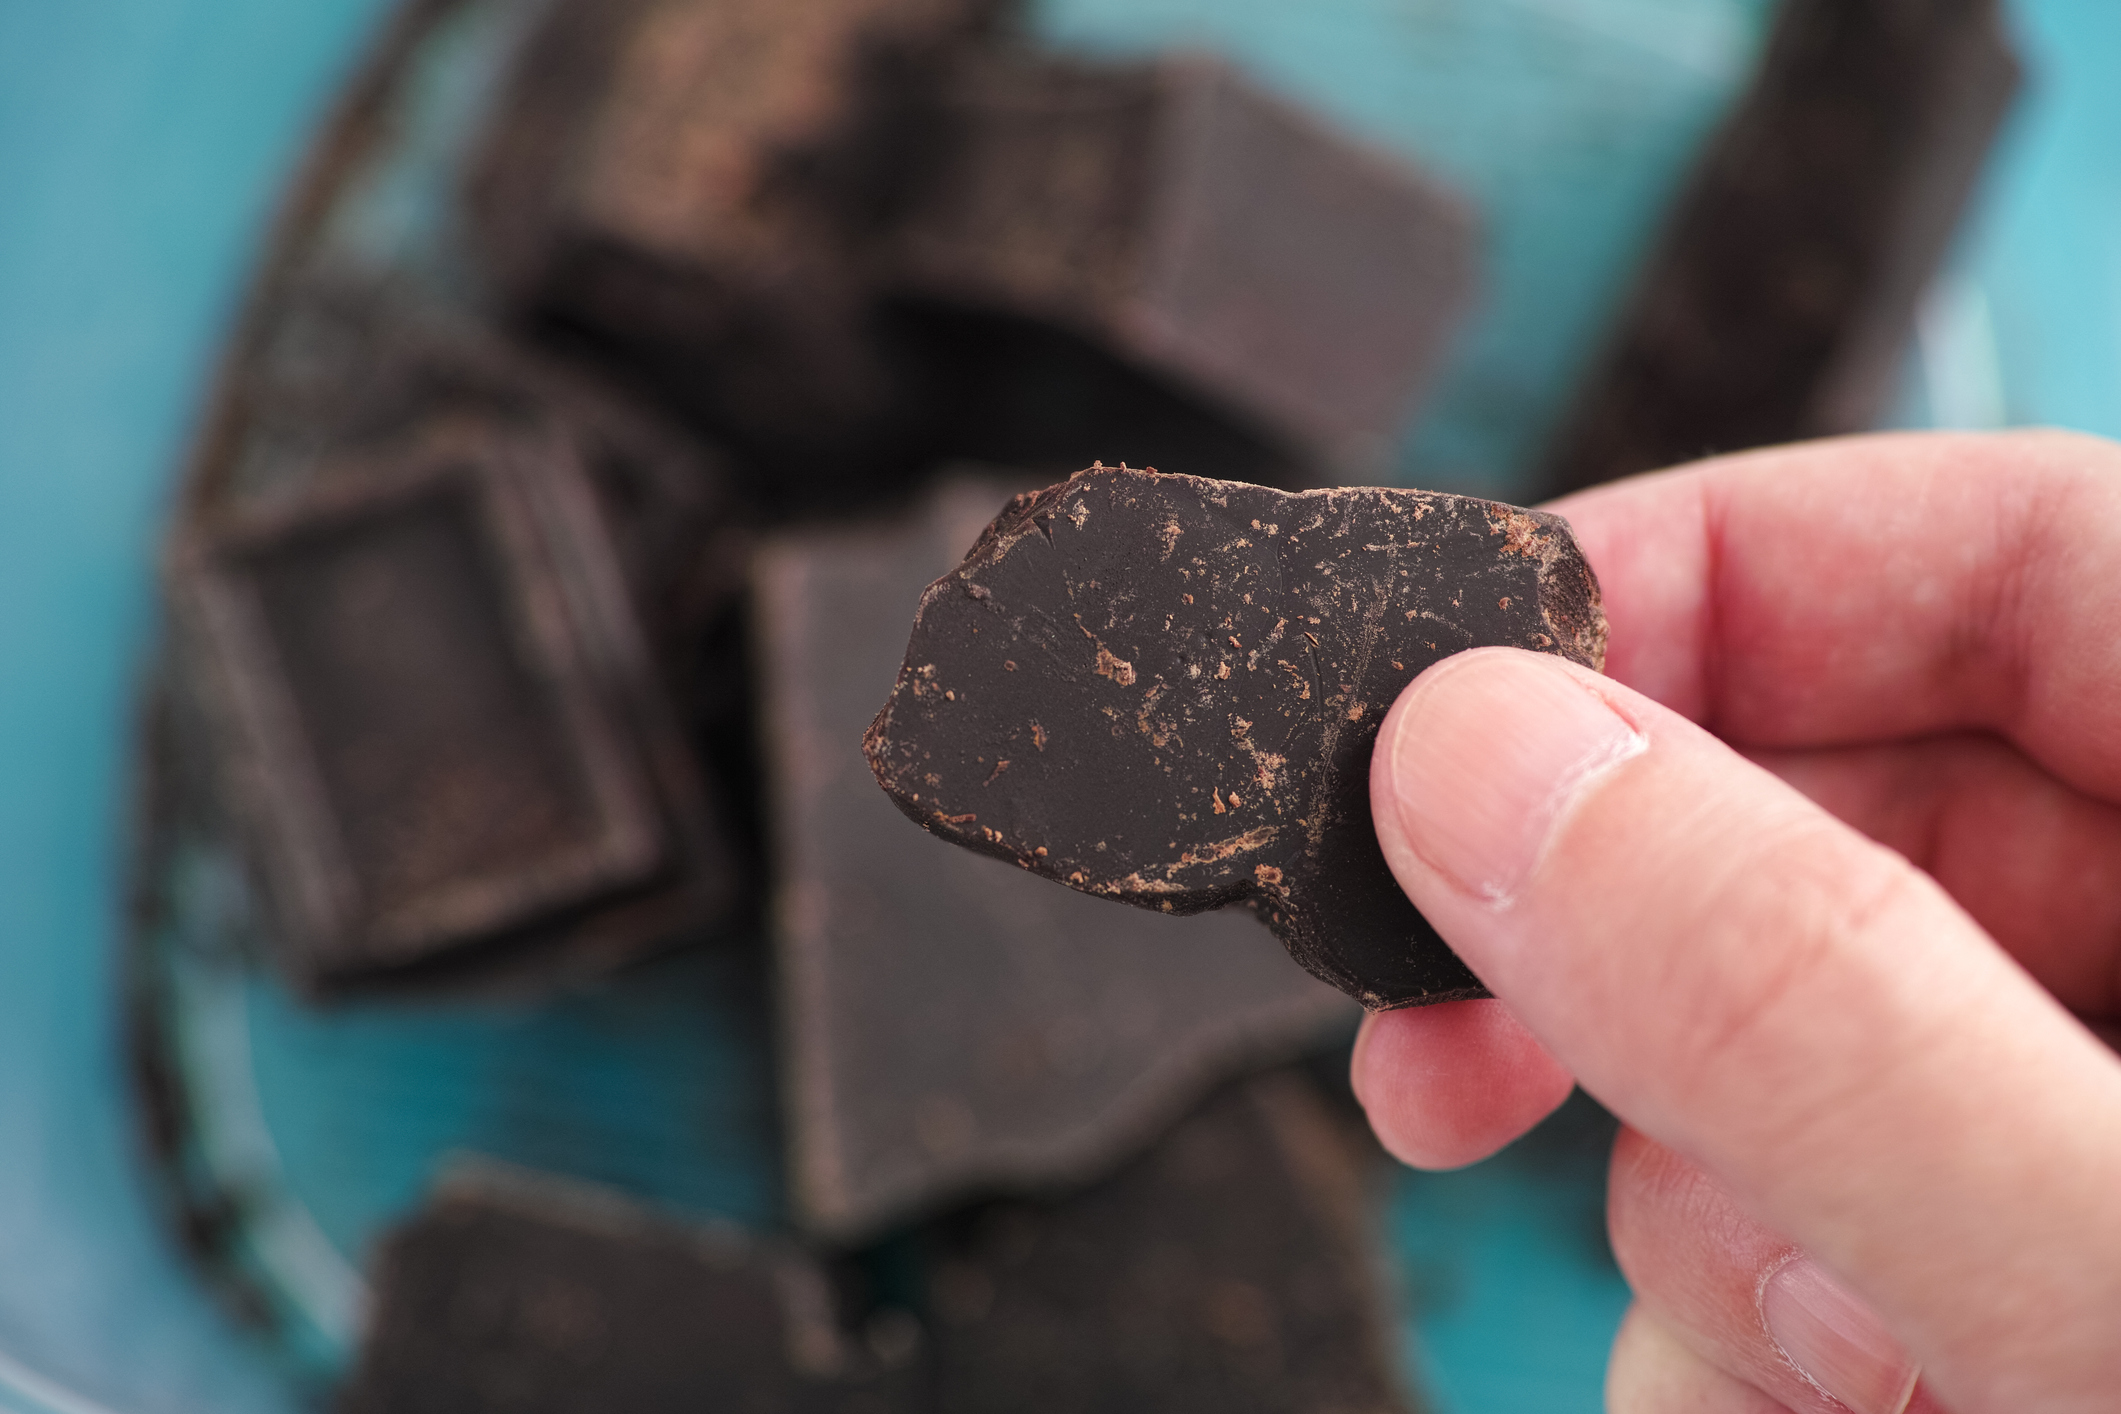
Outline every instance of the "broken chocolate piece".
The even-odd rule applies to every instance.
[[[725,440],[760,470],[752,491],[775,508],[814,492],[859,493],[894,456],[905,413],[896,372],[870,339],[865,237],[891,210],[927,143],[925,99],[951,50],[985,28],[992,0],[561,0],[526,42],[494,115],[469,191],[473,236],[506,304],[546,334],[587,350]]]
[[[1006,1203],[969,1215],[931,1236],[928,1287],[941,1414],[1151,1409],[1164,1414],[1300,1414],[1329,1409],[1381,1414],[1410,1407],[1393,1359],[1396,1331],[1375,1260],[1364,1189],[1378,1151],[1365,1137],[1348,1134],[1301,1079],[1275,1074],[1217,1097],[1122,1174],[1061,1204]]]
[[[208,501],[294,495],[315,471],[357,457],[386,461],[439,419],[474,420],[572,444],[594,490],[610,543],[660,667],[677,668],[705,622],[728,611],[739,587],[735,576],[703,577],[702,566],[743,561],[732,540],[727,470],[712,452],[613,393],[584,370],[534,355],[463,316],[411,298],[382,280],[311,276],[290,283],[233,386],[243,414],[240,437],[233,436],[199,510],[212,515]],[[682,715],[691,683],[672,681]]]
[[[774,920],[794,1211],[805,1227],[838,1240],[856,1239],[975,1192],[1041,1190],[1102,1177],[1214,1085],[1250,1066],[1277,1061],[1346,1035],[1357,1008],[1301,971],[1252,920],[1237,913],[1183,919],[1111,908],[910,830],[875,787],[858,739],[900,666],[899,634],[925,586],[957,560],[1013,489],[1028,483],[965,478],[945,485],[905,524],[786,534],[763,543],[753,569],[754,645],[779,901]]]
[[[1787,0],[1752,89],[1701,162],[1606,361],[1585,390],[1579,413],[1557,442],[1549,483],[1559,493],[1714,453],[1869,429],[1886,405],[1918,302],[1942,258],[2020,80],[1997,0]]]
[[[910,1414],[927,1409],[926,1349],[917,1321],[907,1311],[881,1311],[857,1336],[841,1330],[832,1289],[821,1269],[792,1250],[724,1227],[693,1227],[656,1214],[614,1193],[481,1162],[450,1177],[424,1212],[386,1240],[378,1259],[375,1315],[357,1367],[336,1403],[340,1414],[567,1414],[593,1409],[658,1414],[711,1410],[766,1414]]]
[[[1224,65],[1197,57],[1132,68],[996,59],[964,65],[940,98],[948,141],[905,216],[887,284],[957,306],[1008,313],[1070,331],[1332,465],[1380,462],[1472,293],[1474,228],[1465,204],[1408,165],[1369,151],[1320,121],[1251,87]]]
[[[1063,471],[1095,455],[1144,457],[1294,486],[1381,462],[1469,296],[1474,233],[1464,205],[1422,176],[1201,59],[1131,67],[1057,63],[996,50],[993,0],[562,0],[519,53],[470,185],[471,228],[502,302],[540,340],[590,355],[738,453],[751,495],[768,516],[803,516],[886,499],[938,460],[958,456]]]
[[[470,945],[515,935],[615,960],[673,940],[725,907],[735,882],[643,641],[578,444],[554,433],[444,414],[398,448],[329,461],[285,495],[253,497],[190,525],[172,550],[173,593],[206,669],[201,675],[221,739],[226,777],[278,916],[274,940],[298,981],[319,988],[434,962]]]
[[[1099,466],[1007,507],[958,568],[924,592],[897,685],[864,739],[873,772],[900,809],[932,833],[1084,891],[1166,912],[1191,913],[1251,900],[1300,964],[1376,1009],[1480,995],[1479,983],[1407,901],[1385,864],[1371,825],[1367,776],[1376,730],[1402,687],[1430,663],[1476,645],[1517,646],[1601,667],[1607,635],[1595,579],[1561,518],[1477,499],[1409,490],[1354,488],[1289,494],[1255,486]]]
[[[489,261],[509,289],[538,286],[575,250],[602,242],[711,280],[767,272],[784,263],[789,232],[817,222],[855,221],[903,175],[896,167],[863,163],[862,147],[889,137],[866,129],[873,102],[933,76],[955,46],[982,31],[996,6],[990,0],[561,0],[526,44],[495,116],[471,196]]]

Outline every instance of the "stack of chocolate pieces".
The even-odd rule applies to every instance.
[[[1014,48],[980,0],[558,0],[518,45],[464,183],[472,300],[320,256],[276,282],[194,479],[170,559],[183,720],[205,723],[224,803],[258,882],[268,960],[321,1006],[358,991],[538,990],[680,945],[771,950],[784,1080],[789,1232],[770,1238],[707,1229],[545,1175],[460,1171],[375,1255],[373,1320],[340,1402],[346,1410],[1215,1408],[1404,1408],[1365,1195],[1380,1157],[1298,1062],[1345,1047],[1359,1007],[1301,971],[1247,909],[1188,919],[1110,908],[910,829],[874,784],[861,735],[895,679],[914,605],[1010,498],[1106,456],[1303,486],[1377,468],[1470,297],[1473,221],[1456,197],[1204,58],[1095,67]]]
[[[1064,476],[1108,442],[1112,458],[1286,483],[1382,469],[1386,451],[1471,296],[1473,225],[1466,207],[1439,186],[1202,59],[1102,68],[1056,61],[1005,44],[983,0],[803,0],[641,0],[619,7],[565,0],[526,47],[471,188],[474,226],[486,268],[523,327],[611,363],[737,453],[758,506],[771,515],[828,512],[890,500],[940,462],[964,457]]]
[[[175,684],[211,731],[220,785],[265,898],[271,959],[304,993],[554,985],[677,946],[768,947],[776,980],[790,1231],[773,1239],[700,1229],[611,1195],[487,1169],[453,1179],[377,1254],[375,1318],[340,1406],[350,1411],[723,1408],[843,1411],[1406,1409],[1367,1192],[1383,1161],[1342,1102],[1299,1063],[1345,1046],[1359,1007],[1297,966],[1246,906],[1183,919],[1086,898],[913,829],[876,787],[861,735],[897,678],[916,604],[1010,500],[1100,461],[1297,490],[1378,478],[1474,290],[1475,219],[1445,188],[1203,56],[1100,66],[1023,48],[992,0],[554,0],[515,51],[464,184],[474,298],[451,312],[389,280],[310,269],[280,290],[207,446],[169,562],[183,636]],[[1936,256],[2010,82],[1988,5],[1792,2],[1758,90],[1706,167],[1556,475],[1566,482],[1848,420]],[[1855,94],[1876,70],[1920,98],[1832,167],[1864,201],[1782,199],[1818,163],[1776,163],[1812,74]],[[1751,225],[1786,277],[1764,297],[1725,228],[1765,200],[1779,215]],[[1471,989],[1439,943],[1395,1002]],[[1707,322],[1715,348],[1768,350],[1777,367],[1741,378],[1692,353]],[[1796,256],[1824,242],[1847,257],[1814,310]],[[1739,418],[1729,389],[1768,379],[1775,416]]]

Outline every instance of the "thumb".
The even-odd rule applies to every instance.
[[[1760,1220],[1796,1242],[1874,1307],[1952,1409],[2090,1408],[2121,1386],[2121,1344],[2110,1339],[2121,1312],[2121,1065],[2005,956],[1924,874],[1840,823],[1691,723],[1617,683],[1552,657],[1496,649],[1463,653],[1426,671],[1404,693],[1383,726],[1373,763],[1372,798],[1383,851],[1414,903],[1540,1041],[1629,1124],[1702,1166]]]

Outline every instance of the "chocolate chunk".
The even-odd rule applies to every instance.
[[[887,281],[895,291],[1028,318],[1077,335],[1331,465],[1379,462],[1471,295],[1475,235],[1466,206],[1413,168],[1364,149],[1322,122],[1252,88],[1222,64],[1196,58],[1131,69],[992,59],[963,66],[937,99],[947,116],[944,147],[905,216]]]
[[[662,666],[676,670],[702,625],[727,612],[736,598],[737,578],[701,569],[743,559],[734,549],[727,468],[712,451],[618,395],[585,370],[534,354],[459,314],[416,300],[383,281],[307,276],[282,292],[233,386],[242,421],[217,449],[226,458],[194,493],[200,514],[212,514],[222,501],[295,495],[317,469],[356,456],[386,459],[438,418],[470,419],[572,444],[581,461],[637,614]],[[681,698],[694,684],[673,681]]]
[[[1396,1332],[1377,1275],[1364,1187],[1376,1149],[1347,1133],[1300,1080],[1276,1075],[1220,1096],[1121,1175],[1062,1204],[996,1204],[932,1238],[928,1284],[941,1414],[984,1414],[988,1411],[1156,1410],[1163,1414],[1343,1410],[1379,1413],[1409,1408],[1392,1359]]]
[[[571,1414],[586,1410],[624,1410],[634,1414],[710,1410],[757,1414],[896,1414],[928,1409],[925,1341],[913,1316],[900,1310],[872,1315],[858,1339],[841,1330],[825,1273],[790,1249],[726,1229],[683,1226],[596,1189],[481,1164],[448,1180],[427,1209],[385,1241],[377,1263],[375,1311],[359,1363],[335,1405],[341,1414]]]
[[[1886,406],[1915,307],[1944,254],[2020,79],[1997,0],[1790,0],[1782,6],[1759,77],[1703,160],[1651,265],[1608,359],[1586,389],[1579,414],[1557,443],[1549,478],[1557,492],[1718,452],[1870,428]]]
[[[320,459],[276,495],[251,494],[194,517],[172,550],[172,584],[223,744],[224,774],[275,908],[274,942],[296,980],[318,989],[419,967],[478,944],[508,937],[524,948],[559,946],[607,962],[676,940],[726,907],[735,881],[638,625],[580,444],[552,428],[443,412],[395,445]]]
[[[852,502],[887,500],[940,458],[967,457],[1062,470],[1095,455],[1155,457],[1183,469],[1230,468],[1275,484],[1315,484],[1322,469],[1379,462],[1469,295],[1473,231],[1463,205],[1401,163],[1372,153],[1206,61],[1103,68],[1007,57],[991,44],[992,0],[626,0],[563,0],[522,48],[469,183],[474,241],[503,302],[540,339],[591,355],[738,453],[751,496],[772,517],[844,513]]]
[[[775,921],[795,1213],[810,1230],[852,1239],[978,1191],[1049,1189],[1098,1178],[1131,1155],[1209,1088],[1246,1067],[1286,1057],[1347,1032],[1356,1008],[1297,969],[1250,919],[1237,914],[1180,919],[1108,907],[910,830],[876,789],[857,740],[899,667],[899,635],[923,588],[955,561],[1009,495],[1000,481],[963,479],[944,486],[906,523],[780,536],[763,543],[754,568],[755,648],[779,901]]]
[[[1606,632],[1595,580],[1562,519],[1472,498],[1376,487],[1289,493],[1236,483],[1096,467],[1006,508],[958,568],[924,592],[898,683],[864,739],[873,772],[901,810],[934,834],[1087,892],[1167,912],[1190,913],[1250,900],[1301,964],[1375,1009],[1479,995],[1479,984],[1405,899],[1376,845],[1368,803],[1369,761],[1379,723],[1404,685],[1429,664],[1469,647],[1498,644],[1554,653],[1594,668],[1602,664]]]
[[[493,117],[470,187],[471,226],[484,264],[507,304],[546,332],[584,347],[727,441],[759,472],[752,491],[777,509],[807,496],[860,494],[901,452],[903,387],[867,329],[870,292],[863,242],[892,210],[928,138],[919,94],[935,83],[947,53],[986,26],[991,0],[562,0],[525,44]]]
[[[882,82],[894,92],[935,75],[957,45],[984,30],[995,6],[987,0],[562,0],[527,41],[493,118],[471,194],[487,256],[505,287],[536,286],[583,247],[604,243],[716,282],[766,272],[785,259],[787,236],[822,218],[838,225],[890,196],[899,169],[862,162],[861,145],[881,140],[866,128]]]

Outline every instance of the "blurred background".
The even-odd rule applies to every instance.
[[[1147,1391],[1226,1379],[1261,1408],[1400,1407],[1481,1414],[1597,1409],[1605,1348],[1627,1300],[1601,1232],[1608,1119],[1581,1099],[1497,1158],[1449,1176],[1384,1165],[1337,1089],[1351,1017],[1246,919],[1161,939],[1177,981],[1088,937],[1120,924],[989,900],[991,866],[899,856],[930,843],[883,809],[878,832],[834,834],[859,759],[805,775],[805,735],[847,746],[886,688],[917,588],[952,562],[1003,496],[1100,456],[1284,484],[1378,481],[1523,501],[1697,453],[1856,427],[2059,426],[2121,436],[2121,13],[2101,0],[1871,6],[1896,22],[1825,28],[1775,0],[1031,0],[1007,15],[937,5],[89,0],[0,6],[0,1409],[25,1413],[657,1406],[688,1388],[764,1390],[751,1408],[1192,1407]],[[668,840],[661,868],[562,915],[512,894],[505,918],[376,965],[349,913],[298,917],[264,879],[301,871],[290,833],[319,807],[241,796],[222,759],[264,730],[229,703],[264,667],[214,595],[269,592],[338,489],[468,477],[532,517],[560,591],[599,600],[571,632],[620,661],[583,692],[641,762],[613,792]],[[1012,1404],[1054,1362],[1092,1365],[1148,1298],[1107,1288],[1150,1232],[1202,1275],[1208,1334],[1170,1334],[1170,1362]],[[564,1268],[590,1317],[498,1316],[462,1337],[482,1360],[577,1349],[540,1389],[465,1392],[447,1317],[491,1282],[506,1306]],[[1020,1084],[978,1050],[1012,1027],[1055,1038]],[[833,26],[907,30],[819,69],[846,91],[804,88]],[[687,1302],[719,1314],[628,1344],[628,1312]],[[468,419],[501,451],[433,453],[427,422]],[[1359,397],[1276,351],[1385,372]],[[711,80],[796,65],[781,101]],[[598,1385],[612,1362],[674,1372],[644,1393]],[[1240,216],[1228,192],[1265,191],[1280,224]],[[1336,1254],[1328,1271],[1230,1233]],[[1230,1216],[1175,1237],[1172,1204]],[[1226,990],[1204,1003],[1168,999],[1211,970]],[[1230,286],[1252,295],[1233,324],[1215,314]]]

